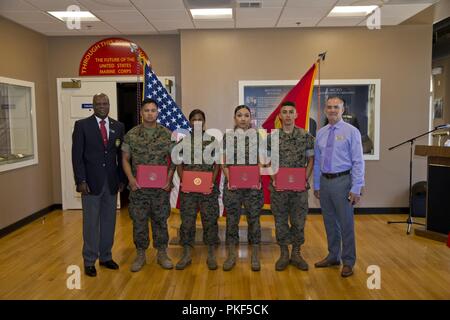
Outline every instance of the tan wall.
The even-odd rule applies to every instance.
[[[408,204],[409,150],[407,146],[388,152],[388,147],[428,130],[429,83],[431,68],[432,25],[416,25],[412,26],[384,27],[380,30],[372,31],[365,28],[333,28],[266,30],[225,30],[181,31],[181,42],[182,102],[187,113],[195,107],[203,108],[207,113],[207,126],[223,129],[232,127],[233,108],[238,104],[238,80],[270,80],[299,79],[315,60],[319,52],[328,51],[327,57],[321,68],[321,79],[358,79],[381,78],[381,100],[380,161],[366,161],[366,192],[361,207],[404,207]],[[414,180],[425,180],[425,161],[415,157]],[[311,199],[311,207],[319,206],[317,202]],[[427,144],[427,139],[421,139],[418,144]]]
[[[49,117],[50,111],[48,95],[48,62],[47,41],[45,37],[0,17],[0,39],[2,39],[2,50],[0,50],[0,76],[29,81],[35,83],[38,153],[39,163],[36,165],[0,173],[0,229],[53,204],[52,158],[50,121]]]
[[[53,164],[52,171],[52,175],[54,187],[53,192],[53,198],[55,203],[62,203],[61,191],[60,156],[59,147],[57,103],[57,96],[56,79],[64,77],[77,77],[78,73],[80,60],[87,49],[96,42],[107,37],[48,37],[49,59],[50,62],[48,74],[50,110],[55,111],[50,114],[51,131],[52,159]],[[179,35],[168,35],[166,36],[121,36],[139,45],[147,54],[157,75],[164,76],[175,76],[176,82],[177,101],[181,101],[180,60]]]

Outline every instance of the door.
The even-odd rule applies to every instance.
[[[61,88],[62,82],[72,82],[72,79],[58,79],[57,83],[58,87],[59,109],[59,127],[60,149],[61,174],[62,194],[62,203],[63,209],[81,209],[81,198],[80,193],[76,192],[76,188],[74,180],[71,157],[72,139],[72,134],[75,121],[91,116],[93,114],[92,103],[93,96],[98,93],[104,93],[109,97],[110,105],[110,111],[109,116],[117,120],[117,106],[116,85],[116,81],[97,81],[94,79],[77,79],[81,81],[81,88]],[[118,198],[118,207],[120,204]]]

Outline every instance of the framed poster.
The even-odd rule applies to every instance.
[[[435,99],[433,103],[433,118],[436,119],[443,119],[443,99],[441,98],[437,99]]]
[[[318,129],[326,125],[327,120],[324,113],[324,108],[327,98],[336,95],[342,97],[345,101],[345,111],[343,117],[344,121],[349,122],[360,130],[363,144],[364,160],[379,160],[379,154],[380,105],[381,79],[337,79],[335,80],[321,80],[320,87],[320,104],[322,107],[318,108],[319,100],[318,83],[317,79],[315,82],[310,110],[309,131],[315,136]],[[262,124],[293,86],[298,83],[298,80],[269,80],[265,81],[239,81],[239,103],[248,105],[252,111],[253,127],[260,128]]]

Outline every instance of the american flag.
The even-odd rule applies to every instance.
[[[157,122],[172,131],[179,129],[185,129],[191,131],[192,129],[190,126],[189,122],[175,102],[152,70],[149,64],[145,63],[144,97],[153,99],[153,100],[157,101],[159,114]]]

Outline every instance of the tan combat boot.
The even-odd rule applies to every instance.
[[[209,270],[216,270],[218,267],[216,260],[215,253],[215,247],[210,245],[208,248],[207,265]]]
[[[280,250],[281,250],[280,254],[280,258],[277,261],[275,265],[276,272],[277,271],[282,271],[286,269],[289,263],[289,249],[287,245],[280,245]]]
[[[228,247],[228,256],[223,265],[223,270],[225,271],[229,271],[235,266],[236,262],[236,247],[235,245],[231,245],[229,246]]]
[[[178,270],[182,270],[186,268],[187,266],[191,264],[192,260],[191,255],[191,250],[192,250],[191,246],[187,245],[183,247],[183,255],[176,265],[176,269]]]
[[[137,255],[134,261],[131,266],[130,271],[133,272],[137,272],[141,270],[142,268],[146,263],[146,257],[145,250],[143,249],[137,249]]]
[[[157,263],[164,269],[171,269],[173,268],[173,264],[167,254],[167,249],[165,248],[160,248],[162,249],[158,249],[157,256]]]
[[[260,271],[261,268],[260,263],[259,253],[260,249],[259,245],[252,245],[251,265],[252,272],[253,271]]]
[[[305,271],[307,271],[309,267],[307,263],[303,258],[301,254],[300,247],[300,245],[293,245],[291,255],[290,263],[299,269]]]

